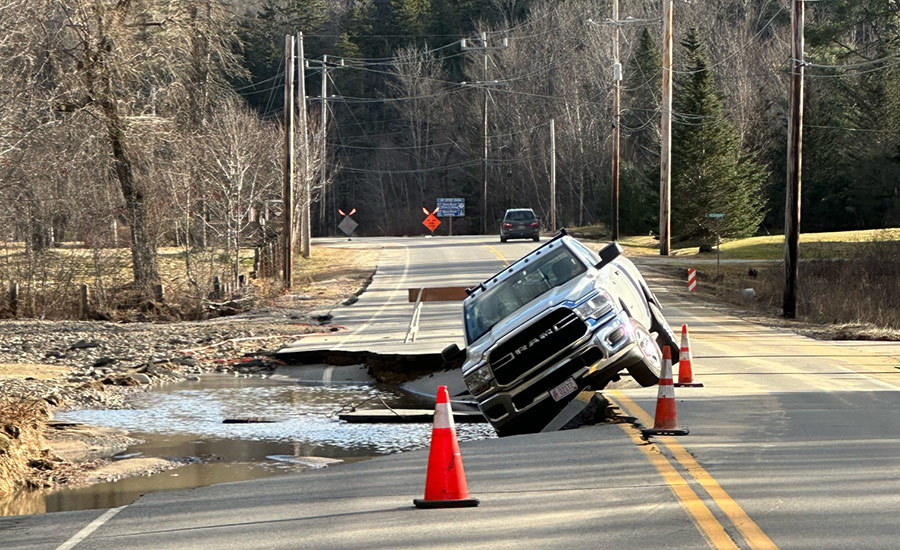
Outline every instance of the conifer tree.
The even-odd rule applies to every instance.
[[[691,29],[682,43],[685,68],[677,77],[674,99],[672,165],[672,234],[678,240],[711,239],[714,229],[721,229],[721,236],[738,237],[754,234],[762,219],[764,203],[762,188],[767,175],[763,166],[741,150],[738,134],[723,109],[723,104],[707,60],[706,50],[695,29]],[[708,218],[709,213],[722,213],[726,216],[719,223]]]
[[[659,96],[661,92],[661,58],[659,49],[653,37],[648,30],[644,29],[633,54],[625,68],[621,121],[622,129],[622,169],[620,179],[620,227],[624,232],[636,234],[645,234],[657,226],[658,205],[659,151]]]

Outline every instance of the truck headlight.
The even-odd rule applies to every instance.
[[[573,309],[582,319],[593,318],[600,318],[613,308],[613,302],[611,297],[606,291],[600,291],[599,293],[578,305]]]
[[[489,365],[483,365],[467,375],[464,379],[466,385],[472,395],[480,395],[489,389],[490,382],[493,377]]]

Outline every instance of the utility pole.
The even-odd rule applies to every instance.
[[[619,0],[612,0],[612,18],[615,29],[615,38],[613,44],[614,95],[613,99],[614,107],[613,149],[612,162],[612,240],[619,241],[619,183],[620,161],[620,92],[622,76],[622,69],[619,59],[619,41],[620,37],[619,18]]]
[[[298,57],[297,61],[298,73],[298,104],[300,119],[300,127],[302,135],[302,143],[303,165],[301,188],[300,250],[301,256],[305,258],[310,258],[310,233],[311,229],[310,212],[311,194],[310,189],[308,123],[308,116],[306,100],[305,73],[305,61],[303,33],[299,32],[297,36],[297,43]]]
[[[673,0],[663,0],[663,35],[661,124],[660,192],[659,225],[660,255],[668,256],[670,252],[670,234],[671,224],[670,220],[671,200],[671,140],[673,65]]]
[[[790,107],[787,156],[787,180],[785,222],[785,284],[783,306],[783,317],[792,319],[796,317],[797,307],[797,289],[801,205],[802,131],[804,71],[804,0],[792,0],[792,50],[790,88]]]
[[[557,216],[556,193],[556,150],[555,127],[555,120],[551,118],[550,123],[550,170],[551,216],[551,231],[556,232],[557,228]]]
[[[282,237],[283,259],[283,284],[285,289],[289,290],[292,284],[293,234],[293,225],[292,216],[293,212],[294,152],[294,37],[290,35],[285,35],[285,77],[284,100],[284,123],[285,127],[284,146],[283,191],[283,222]]]
[[[488,125],[488,105],[489,93],[487,85],[488,55],[489,50],[493,50],[504,49],[508,47],[508,39],[503,38],[500,46],[489,47],[487,41],[487,33],[483,31],[480,34],[481,46],[468,45],[467,40],[463,38],[460,43],[462,51],[471,50],[480,50],[483,54],[483,72],[482,76],[483,94],[482,114],[483,122],[483,130],[482,134],[483,140],[482,174],[482,234],[487,234],[487,211],[488,181],[487,170],[489,146]]]
[[[321,188],[320,211],[319,213],[320,235],[326,235],[327,223],[327,211],[328,207],[327,200],[326,171],[326,161],[327,157],[326,153],[327,121],[327,67],[328,57],[325,53],[322,60],[321,97],[321,138],[320,143],[321,151],[320,184]]]

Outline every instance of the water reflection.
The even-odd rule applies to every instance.
[[[223,482],[245,480],[308,469],[304,464],[284,460],[284,456],[337,458],[347,461],[361,460],[377,455],[424,447],[429,444],[431,424],[349,424],[337,419],[336,411],[343,407],[369,400],[368,406],[378,407],[381,400],[395,408],[426,408],[434,406],[392,391],[368,386],[301,386],[289,381],[235,378],[219,376],[157,389],[134,397],[131,410],[86,410],[61,413],[57,418],[93,425],[124,429],[144,442],[127,449],[121,456],[189,458],[194,462],[180,468],[152,476],[134,477],[78,489],[26,492],[0,503],[0,515],[28,514],[80,509],[113,507],[129,503],[147,492],[195,487]],[[456,429],[460,440],[494,437],[494,431],[486,424],[459,424]],[[269,423],[223,424],[225,418],[260,417],[276,421]],[[281,459],[266,458],[280,455]]]

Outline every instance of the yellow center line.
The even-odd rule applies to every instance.
[[[653,445],[647,444],[643,441],[637,429],[628,424],[620,424],[620,426],[633,441],[645,454],[693,518],[713,548],[717,550],[735,550],[739,548],[717,520],[709,509],[672,465],[667,458],[658,452]]]
[[[502,261],[503,261],[506,266],[510,265],[509,261],[493,246],[489,245],[485,245],[489,249]]]
[[[778,550],[777,546],[731,497],[707,471],[672,436],[657,437],[657,441],[671,451],[676,459],[704,489],[727,517],[733,522],[752,550]],[[626,413],[639,419],[644,425],[652,426],[654,421],[652,417],[637,404],[620,391],[614,390],[607,394],[612,395]]]

